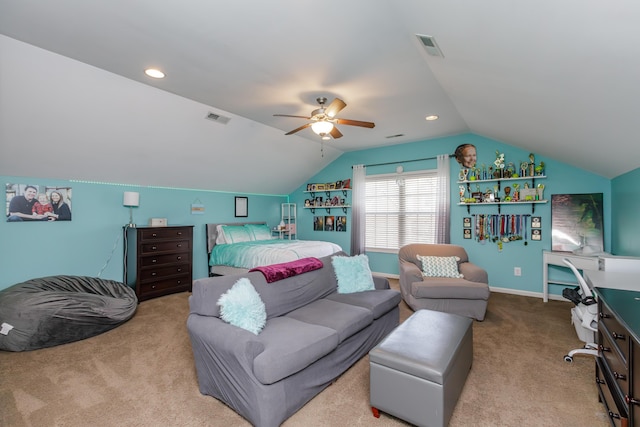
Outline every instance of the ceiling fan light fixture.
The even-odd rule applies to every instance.
[[[330,140],[330,136],[327,134],[322,134],[321,137],[322,140]]]
[[[321,121],[317,121],[312,124],[311,127],[314,133],[319,134],[317,135],[323,136],[324,134],[328,134],[332,131],[334,126],[332,122],[322,120]]]

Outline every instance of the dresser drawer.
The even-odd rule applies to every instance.
[[[141,230],[140,235],[140,240],[144,242],[149,241],[168,239],[183,239],[187,237],[190,230],[186,230],[181,228],[154,228],[152,229],[147,229]]]
[[[190,272],[191,264],[180,264],[176,265],[160,266],[155,266],[142,269],[140,273],[140,280],[143,281],[152,280],[156,280],[164,278],[169,276],[180,275]]]
[[[168,252],[185,251],[190,251],[190,240],[177,240],[175,241],[161,241],[150,243],[145,243],[141,245],[141,255],[144,255],[154,253]]]
[[[605,304],[601,304],[599,316],[600,318],[600,329],[603,329],[603,333],[607,333],[608,337],[611,342],[621,354],[626,364],[629,359],[629,338],[627,330],[623,327],[613,315],[610,310]]]
[[[139,293],[142,295],[161,291],[165,291],[173,289],[177,290],[191,290],[191,277],[190,273],[185,275],[176,277],[168,279],[164,279],[155,281],[151,281],[146,283],[140,283]]]
[[[180,252],[171,254],[157,255],[145,256],[140,258],[140,266],[144,268],[157,265],[170,264],[181,262],[191,262],[191,252]]]
[[[619,400],[612,395],[611,388],[608,384],[604,372],[604,370],[599,359],[597,359],[596,368],[596,382],[600,396],[606,408],[609,417],[614,426],[621,427],[628,427],[628,418],[624,407]]]

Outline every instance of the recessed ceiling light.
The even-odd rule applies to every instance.
[[[161,71],[157,69],[151,68],[149,68],[144,71],[147,76],[154,78],[160,79],[165,77],[165,74]]]
[[[437,115],[429,115],[424,118],[428,121],[433,121],[438,119],[440,117]]]

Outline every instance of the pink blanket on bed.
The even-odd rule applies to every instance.
[[[260,271],[265,277],[267,282],[269,283],[307,272],[322,268],[324,264],[318,258],[308,257],[289,262],[264,266],[256,267],[248,271]]]

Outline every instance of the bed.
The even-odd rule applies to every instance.
[[[209,271],[209,276],[239,274],[243,274],[255,267],[292,261],[308,257],[323,257],[341,251],[341,247],[335,243],[322,241],[292,240],[282,240],[273,236],[271,231],[265,222],[247,222],[243,223],[206,224],[207,248]]]

